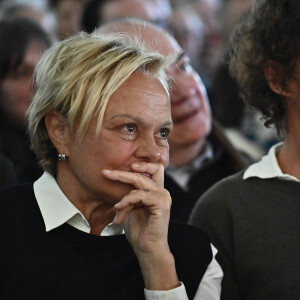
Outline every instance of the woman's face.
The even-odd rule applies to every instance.
[[[25,119],[25,115],[28,108],[30,104],[33,94],[33,89],[32,78],[33,72],[41,55],[42,48],[40,42],[35,40],[30,43],[24,56],[23,60],[16,70],[11,71],[2,81],[0,86],[1,96],[1,106],[6,113],[17,123],[23,123]]]
[[[73,138],[69,141],[67,149],[69,160],[58,164],[58,182],[69,199],[75,201],[80,198],[106,202],[110,205],[116,203],[132,189],[131,185],[105,179],[102,173],[102,169],[131,171],[131,164],[140,161],[159,163],[167,168],[169,157],[169,148],[167,138],[172,126],[170,102],[165,90],[158,80],[140,73],[135,73],[115,92],[108,102],[99,136],[95,138],[96,122],[91,123],[81,143]],[[59,172],[64,168],[63,172],[61,177]],[[63,178],[63,184],[59,181]]]

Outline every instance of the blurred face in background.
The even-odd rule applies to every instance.
[[[229,0],[227,3],[223,4],[223,22],[222,26],[224,33],[224,39],[228,39],[234,28],[238,20],[242,15],[245,12],[250,9],[253,5],[255,1],[253,0]]]
[[[191,60],[193,67],[198,70],[200,66],[199,63],[199,54],[202,50],[204,42],[205,32],[205,27],[198,13],[189,6],[181,6],[173,11],[171,15],[168,20],[168,28],[181,47],[186,50],[186,54]]]
[[[206,74],[209,76],[211,76],[222,58],[223,52],[222,44],[222,40],[219,23],[218,19],[219,19],[218,13],[219,13],[221,6],[221,0],[199,0],[194,2],[193,7],[199,14],[204,25],[204,39],[203,48],[201,54],[198,58],[202,67],[198,68],[201,69],[201,74]]]
[[[1,95],[0,99],[2,108],[10,117],[14,122],[19,123],[24,123],[25,119],[25,115],[28,108],[30,104],[33,94],[33,89],[32,78],[35,67],[40,57],[42,50],[42,46],[38,40],[32,40],[29,44],[22,61],[17,68],[10,71],[3,79],[0,84],[0,89]]]
[[[64,0],[59,2],[57,6],[58,31],[59,39],[63,39],[69,36],[76,34],[80,31],[80,27],[81,18],[83,10],[83,2],[85,1],[75,0]]]
[[[172,133],[169,138],[170,147],[171,151],[176,148],[184,148],[191,145],[198,144],[203,144],[207,136],[211,130],[211,112],[206,90],[199,75],[193,69],[187,56],[181,55],[177,61],[177,63],[169,67],[167,71],[169,75],[171,75],[175,83],[172,91],[171,92],[171,107],[173,123],[174,123]]]

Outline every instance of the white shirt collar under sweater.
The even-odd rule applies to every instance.
[[[90,233],[91,229],[88,222],[84,216],[67,198],[61,190],[58,185],[55,179],[52,175],[47,172],[43,172],[45,173],[33,184],[35,196],[41,212],[45,224],[46,232],[50,231],[66,223],[78,229],[87,233]],[[117,235],[125,233],[122,226],[117,226],[111,223],[102,231],[101,236]]]
[[[257,177],[263,179],[277,178],[282,180],[286,180],[299,182],[299,180],[293,176],[288,174],[284,174],[280,168],[280,167],[277,160],[277,155],[283,144],[282,142],[272,146],[267,155],[263,156],[261,160],[258,162],[250,166],[245,172],[243,176],[243,180],[253,177]]]

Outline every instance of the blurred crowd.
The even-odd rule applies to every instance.
[[[238,86],[229,73],[227,63],[227,45],[232,31],[238,19],[251,8],[255,0],[110,0],[1,0],[0,5],[0,41],[1,45],[0,56],[0,152],[5,158],[6,163],[15,165],[16,174],[11,176],[20,182],[32,182],[41,175],[42,170],[35,161],[35,156],[30,149],[26,129],[26,112],[34,91],[32,80],[33,71],[42,52],[55,42],[77,34],[81,31],[91,32],[105,23],[125,17],[134,17],[152,22],[168,31],[173,35],[189,57],[192,65],[200,75],[206,87],[208,94],[214,119],[222,125],[228,138],[237,149],[252,161],[257,161],[277,140],[276,134],[273,130],[264,128],[264,122],[259,114],[244,106],[244,102],[240,99]]]

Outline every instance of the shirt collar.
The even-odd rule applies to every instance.
[[[64,194],[58,185],[55,179],[52,175],[47,172],[43,172],[45,173],[35,182],[33,186],[36,199],[42,215],[45,224],[46,232],[50,231],[66,223],[78,229],[87,233],[90,233],[91,228],[88,222],[84,216],[68,199]],[[124,233],[123,227],[115,225],[111,223],[102,231],[101,236],[115,235]]]
[[[253,177],[257,177],[263,179],[278,178],[283,180],[287,180],[299,182],[299,180],[293,176],[292,176],[288,174],[284,174],[280,168],[280,167],[277,160],[277,156],[283,144],[282,142],[272,146],[267,155],[263,156],[261,160],[258,162],[250,166],[245,172],[243,176],[243,180]]]
[[[203,150],[202,148],[201,152],[198,157],[193,160],[189,165],[187,165],[180,167],[176,167],[170,163],[167,169],[168,170],[166,171],[171,173],[180,169],[187,172],[194,172],[201,168],[202,166],[203,165],[212,159],[213,159],[214,155],[213,148],[210,142],[206,141],[206,142],[203,146]]]
[[[207,141],[204,145],[204,146],[199,156],[188,165],[183,166],[179,167],[175,167],[174,165],[170,164],[166,170],[166,172],[179,186],[185,190],[188,190],[188,183],[192,176],[207,163],[213,159],[214,157],[214,153],[213,148],[210,142]]]

